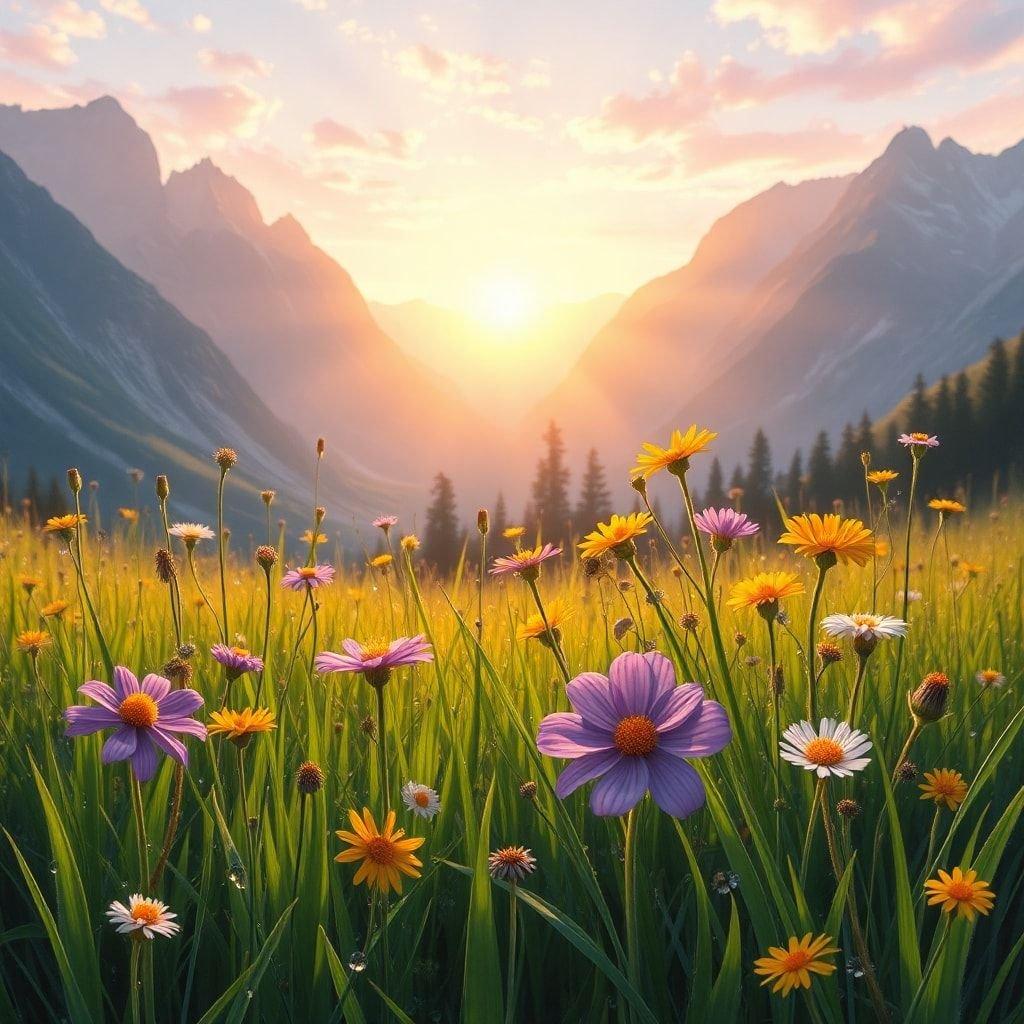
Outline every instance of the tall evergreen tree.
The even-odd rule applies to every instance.
[[[532,501],[544,541],[564,541],[568,538],[571,516],[568,492],[569,471],[565,464],[565,447],[558,426],[552,419],[543,437],[546,447],[545,456],[538,462],[537,473],[532,489]]]
[[[509,525],[508,521],[507,508],[503,492],[499,491],[495,502],[494,511],[491,524],[491,531],[494,536],[500,537]]]
[[[797,449],[794,453],[787,473],[783,492],[788,511],[795,514],[803,510],[804,499],[803,462],[801,449]]]
[[[977,428],[983,441],[977,448],[977,462],[979,474],[983,474],[986,479],[998,469],[1000,464],[999,439],[1004,431],[1009,411],[1008,404],[1010,389],[1010,366],[1005,342],[997,337],[990,346],[979,387],[976,411]]]
[[[772,489],[772,469],[770,448],[767,437],[762,428],[757,429],[749,451],[747,472],[745,478],[743,506],[746,512],[757,522],[766,523],[771,515],[773,504]]]
[[[949,474],[952,480],[965,483],[971,469],[972,450],[974,446],[977,426],[969,379],[965,371],[961,371],[955,379],[951,407],[951,420],[946,438],[942,438],[949,463]]]
[[[599,522],[607,521],[612,511],[611,495],[607,485],[604,467],[601,463],[596,448],[590,448],[581,484],[581,491],[575,514],[576,529],[583,531],[589,531]]]
[[[51,476],[48,490],[43,502],[43,506],[39,513],[40,520],[44,521],[48,518],[65,514],[68,510],[68,505],[64,493],[56,476]]]
[[[424,536],[424,558],[435,565],[441,573],[447,573],[453,569],[459,557],[461,540],[453,482],[440,471],[435,477],[431,493],[432,501],[427,511]]]
[[[720,508],[726,506],[727,500],[724,488],[723,471],[719,460],[716,456],[711,463],[703,503],[705,507]]]
[[[831,511],[832,502],[835,497],[834,469],[829,438],[826,431],[822,431],[818,434],[809,456],[807,495],[809,502],[814,509],[821,513]]]
[[[876,443],[872,421],[866,409],[863,413],[857,429],[857,441],[858,453],[869,452],[873,457],[876,453]]]
[[[914,382],[909,405],[906,417],[905,428],[907,432],[924,431],[929,431],[932,420],[932,409],[923,375],[919,373],[916,377]]]
[[[863,467],[860,457],[861,448],[858,435],[852,424],[847,423],[842,432],[839,447],[835,459],[833,485],[834,497],[850,501],[857,501],[863,491]]]

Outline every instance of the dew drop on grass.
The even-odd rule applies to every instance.
[[[349,956],[348,963],[349,969],[354,973],[362,973],[367,968],[367,959],[364,953],[360,951],[355,951]]]

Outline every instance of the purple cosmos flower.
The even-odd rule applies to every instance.
[[[899,434],[898,442],[907,447],[918,448],[931,448],[939,446],[939,440],[937,436],[928,434],[921,432]]]
[[[184,744],[171,733],[186,733],[205,740],[207,727],[190,716],[204,703],[202,696],[193,689],[172,690],[170,680],[154,674],[146,675],[141,684],[133,673],[122,665],[114,669],[114,688],[101,681],[88,681],[79,688],[79,692],[97,702],[98,706],[73,706],[66,709],[65,716],[68,723],[65,734],[69,737],[89,735],[107,728],[117,728],[116,732],[107,739],[102,752],[103,763],[129,759],[138,781],[148,781],[157,771],[159,749],[187,767],[188,753]]]
[[[734,540],[752,536],[760,530],[759,525],[751,521],[747,515],[731,507],[719,509],[708,508],[694,516],[695,524],[700,531],[711,536],[715,550],[724,551],[730,548]]]
[[[562,549],[552,544],[548,543],[530,550],[526,549],[518,551],[508,556],[500,557],[495,559],[490,570],[491,575],[516,574],[527,580],[538,578],[540,570],[540,565],[545,561],[560,554]]]
[[[402,637],[388,643],[382,642],[363,645],[353,639],[343,640],[342,647],[345,653],[341,654],[325,651],[315,657],[315,666],[318,673],[346,672],[363,674],[369,683],[380,686],[386,683],[393,669],[433,661],[434,655],[430,644],[422,634],[411,637]]]
[[[399,518],[394,515],[384,515],[376,518],[372,521],[371,525],[382,530],[386,533],[394,526],[398,524]]]
[[[233,680],[248,672],[259,672],[263,670],[264,665],[261,658],[252,654],[247,649],[239,647],[230,647],[219,642],[211,648],[211,654],[216,661],[225,666],[229,679]]]
[[[649,789],[656,804],[667,813],[683,819],[703,806],[706,796],[700,776],[683,758],[704,757],[720,752],[731,739],[732,730],[723,706],[704,697],[702,687],[694,682],[676,686],[673,664],[658,651],[645,654],[623,653],[612,662],[607,676],[592,672],[577,675],[565,688],[575,712],[546,715],[540,726],[536,745],[543,754],[575,760],[557,779],[556,794],[563,799],[589,780],[599,779],[590,796],[590,807],[597,815],[616,816],[629,812]]]
[[[314,566],[305,566],[290,570],[284,574],[280,583],[283,587],[296,591],[307,589],[313,589],[333,583],[335,575],[335,570],[330,564],[319,564]]]

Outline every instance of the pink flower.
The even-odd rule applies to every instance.
[[[233,680],[248,672],[261,672],[264,666],[261,658],[252,654],[246,649],[238,647],[230,647],[224,644],[218,643],[211,648],[211,654],[216,661],[225,666],[229,679]]]
[[[728,550],[734,540],[751,536],[759,532],[759,525],[751,521],[747,515],[731,507],[719,509],[708,508],[694,516],[695,524],[700,531],[711,536],[713,545],[718,552]]]
[[[355,673],[364,675],[370,684],[380,686],[387,682],[393,669],[433,661],[434,657],[431,645],[422,634],[411,637],[402,637],[388,643],[382,642],[363,645],[352,639],[342,641],[343,654],[324,651],[315,657],[316,672],[323,674],[337,672]]]
[[[898,440],[903,446],[915,448],[919,447],[926,448],[931,448],[939,446],[939,441],[938,437],[934,435],[930,436],[925,433],[918,432],[900,434]]]
[[[499,557],[495,559],[490,570],[491,575],[516,574],[527,580],[535,580],[539,575],[541,564],[548,559],[561,554],[561,548],[549,543],[531,550],[526,549],[518,551],[508,556]]]
[[[536,745],[542,753],[575,761],[557,778],[556,794],[563,799],[585,783],[598,778],[590,797],[590,807],[597,815],[623,815],[633,808],[649,790],[658,807],[676,817],[686,817],[702,807],[707,797],[700,776],[683,758],[704,757],[720,752],[731,739],[731,727],[724,708],[716,702],[704,699],[702,686],[694,683],[676,685],[673,664],[658,651],[642,655],[626,652],[612,662],[607,676],[592,672],[579,675],[565,687],[574,712],[550,714],[541,721]]]
[[[384,515],[376,518],[372,521],[371,525],[382,530],[386,533],[400,521],[396,515]]]
[[[335,570],[330,564],[319,564],[314,566],[305,566],[287,571],[282,578],[281,585],[296,592],[305,589],[313,589],[333,583],[335,575]]]

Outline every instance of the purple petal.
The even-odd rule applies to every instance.
[[[141,685],[141,691],[147,694],[154,700],[158,702],[170,692],[171,684],[169,680],[156,674],[150,673],[145,676]]]
[[[596,751],[613,749],[614,745],[612,737],[609,733],[593,729],[585,724],[579,715],[562,712],[549,715],[541,722],[538,733],[537,744],[539,752],[556,757],[574,758]]]
[[[336,672],[353,672],[362,670],[362,663],[357,663],[354,658],[344,656],[331,652],[321,652],[315,656],[315,668],[318,673],[322,674]],[[343,646],[349,643],[354,643],[354,641],[344,641]]]
[[[164,732],[186,733],[202,740],[207,739],[207,726],[193,718],[183,716],[172,718],[162,718],[158,719],[159,728]]]
[[[342,641],[342,649],[351,657],[357,659],[361,659],[362,651],[362,646],[354,639],[349,638]]]
[[[147,732],[143,732],[131,757],[132,768],[139,782],[145,782],[150,780],[156,772],[158,764],[157,750]]]
[[[575,677],[566,687],[566,692],[575,712],[581,716],[588,724],[613,732],[621,718],[611,701],[608,678],[598,673],[586,672]]]
[[[664,812],[678,818],[685,818],[701,808],[706,800],[704,785],[698,774],[688,763],[656,750],[647,760],[650,791],[655,802]]]
[[[732,738],[732,730],[725,709],[715,701],[704,701],[698,712],[688,719],[679,727],[672,731],[659,736],[658,749],[678,757],[700,757],[712,755],[722,750]]]
[[[617,816],[625,814],[639,802],[648,787],[649,775],[646,759],[641,757],[622,757],[597,783],[591,793],[590,804],[593,813],[602,816]]]
[[[123,700],[128,694],[139,692],[140,689],[137,677],[128,669],[122,666],[116,666],[114,670],[114,687],[119,701]]]
[[[662,697],[667,696],[674,684],[674,672],[665,656],[655,653],[647,655],[625,653],[615,658],[609,669],[610,697],[620,718],[632,715],[650,715]]]
[[[667,733],[681,726],[693,715],[699,710],[703,702],[703,689],[699,684],[687,683],[675,687],[669,694],[664,704],[661,708],[655,723],[659,733]]]
[[[101,730],[122,724],[120,717],[116,714],[104,707],[73,706],[66,709],[64,715],[68,724],[65,733],[66,737],[75,737],[89,735]]]
[[[119,705],[116,693],[107,683],[98,681],[89,681],[80,686],[78,692],[90,698],[111,711],[117,713]]]
[[[125,725],[107,739],[103,747],[101,759],[104,764],[126,759],[134,754],[139,740],[137,728]]]
[[[190,714],[203,705],[204,699],[198,692],[192,689],[173,690],[157,701],[159,720],[162,726],[165,719],[170,719],[182,717]]]
[[[150,737],[155,744],[172,758],[186,766],[188,762],[188,754],[187,750],[182,742],[158,726],[154,726],[149,733]]]
[[[595,752],[583,755],[571,763],[561,774],[556,782],[555,791],[559,798],[564,799],[585,783],[603,774],[615,765],[622,756],[618,750],[613,750]]]

